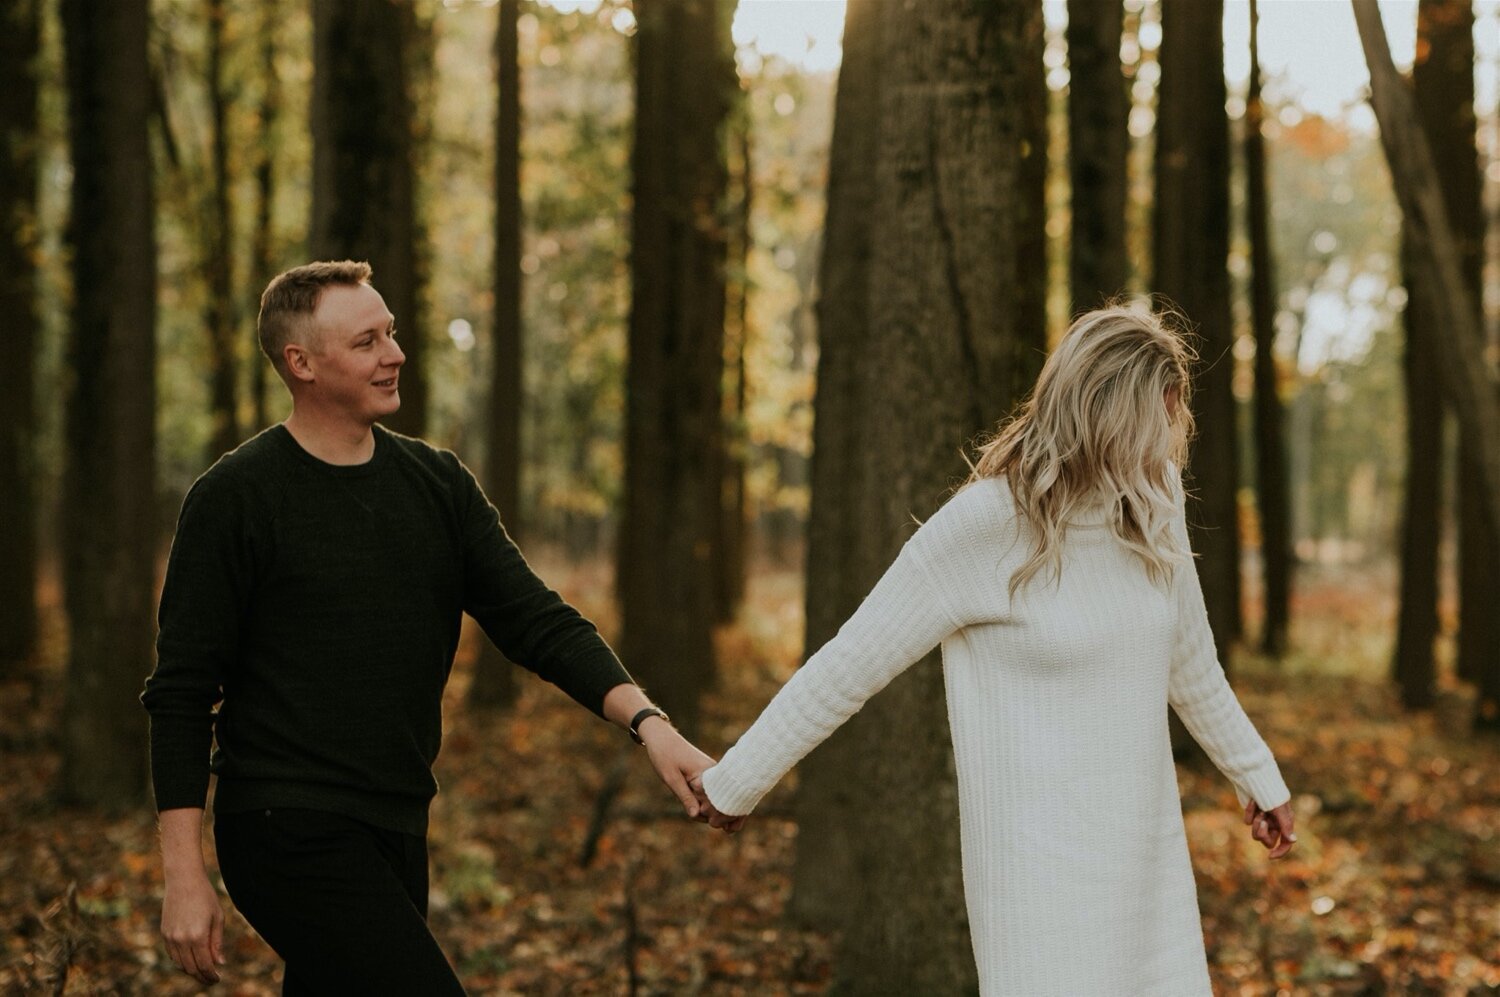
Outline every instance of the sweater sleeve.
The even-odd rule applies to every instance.
[[[253,583],[254,557],[242,496],[234,481],[208,473],[198,480],[185,497],[173,541],[158,613],[157,664],[140,699],[150,715],[151,772],[158,810],[205,807],[216,704],[221,700],[224,675],[238,653],[241,623]]]
[[[890,567],[833,639],[812,655],[778,693],[746,733],[702,779],[705,794],[720,812],[734,815],[747,814],[793,766],[861,708],[865,702],[959,627],[930,579],[927,553],[937,531],[945,528],[934,518],[908,541]]]
[[[503,527],[498,513],[467,468],[455,458],[456,490],[463,533],[464,609],[478,622],[493,643],[509,659],[555,685],[596,714],[603,716],[603,700],[610,688],[633,681],[594,625],[552,590],[533,571]]]
[[[1290,794],[1272,754],[1238,702],[1218,658],[1195,563],[1178,565],[1173,580],[1177,606],[1177,625],[1169,681],[1169,702],[1196,741],[1202,746],[1217,768],[1232,782],[1242,805],[1253,798],[1262,809],[1270,809],[1289,801]],[[1181,549],[1189,550],[1183,494],[1180,489],[1172,530]]]

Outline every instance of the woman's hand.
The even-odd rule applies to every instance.
[[[1294,816],[1289,801],[1269,811],[1263,811],[1253,799],[1247,803],[1244,814],[1244,822],[1251,827],[1252,837],[1270,850],[1269,859],[1279,859],[1288,853],[1297,839],[1293,832]]]

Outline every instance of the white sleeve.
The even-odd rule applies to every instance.
[[[814,654],[781,689],[750,728],[716,765],[703,773],[703,789],[719,812],[732,815],[746,814],[802,758],[856,712],[873,695],[958,628],[930,580],[921,556],[919,538],[936,524],[930,522],[912,538],[838,634]]]
[[[1273,809],[1291,798],[1270,750],[1249,719],[1227,681],[1217,654],[1195,563],[1176,566],[1173,583],[1177,606],[1176,635],[1170,669],[1169,702],[1198,744],[1202,746],[1216,767],[1232,782],[1242,805],[1253,798],[1262,809]],[[1172,531],[1183,551],[1189,549],[1181,491]]]

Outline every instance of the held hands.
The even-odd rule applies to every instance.
[[[637,730],[647,750],[649,759],[662,780],[677,796],[689,818],[727,830],[736,830],[743,825],[745,818],[733,818],[737,822],[733,828],[715,820],[729,820],[714,810],[701,789],[701,773],[714,764],[714,759],[696,748],[666,721],[654,716],[644,719]]]
[[[1294,819],[1290,801],[1270,811],[1263,811],[1253,799],[1246,804],[1243,819],[1245,824],[1250,825],[1252,837],[1270,850],[1269,857],[1274,860],[1283,857],[1290,851],[1297,839],[1293,831]]]
[[[180,968],[206,986],[218,982],[220,978],[216,967],[225,963],[222,940],[224,918],[217,893],[205,874],[185,882],[177,881],[168,884],[163,901],[161,931],[169,955]]]
[[[748,815],[726,815],[715,808],[704,790],[702,782],[702,772],[690,779],[689,784],[697,799],[700,815],[699,819],[704,820],[714,828],[723,830],[727,833],[733,833],[741,829],[748,819]]]

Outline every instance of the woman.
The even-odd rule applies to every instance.
[[[967,484],[910,538],[891,567],[835,637],[808,660],[731,750],[694,785],[713,824],[733,830],[785,772],[911,663],[941,643],[959,785],[963,875],[971,933],[984,994],[1212,994],[1168,733],[1169,703],[1237,791],[1254,835],[1279,859],[1295,840],[1288,792],[1271,753],[1244,713],[1219,667],[1187,535],[1179,474],[1193,425],[1188,404],[1190,349],[1150,311],[1112,306],[1079,317],[1045,364],[1031,398],[985,447]]]

